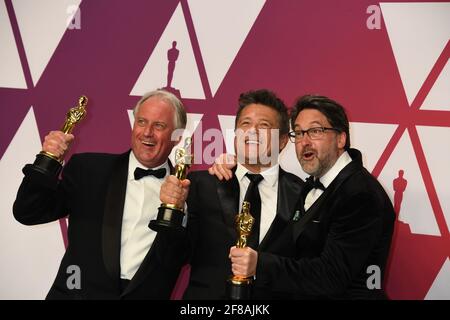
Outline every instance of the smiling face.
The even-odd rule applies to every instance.
[[[151,168],[156,167],[164,163],[167,159],[172,149],[179,141],[171,141],[171,135],[175,128],[174,117],[175,113],[174,108],[160,97],[156,96],[152,96],[146,100],[139,106],[135,115],[135,119],[133,127],[131,142],[133,152],[138,161],[147,168]]]
[[[260,104],[251,104],[243,108],[236,123],[236,128],[235,149],[239,162],[249,169],[255,172],[259,172],[262,167],[269,167],[276,163],[278,158],[278,153],[283,149],[286,144],[288,139],[287,135],[279,136],[279,115],[276,110],[267,106]]]
[[[344,132],[339,133],[328,129],[320,139],[312,140],[310,138],[307,134],[304,134],[303,139],[295,143],[297,157],[302,167],[305,172],[318,178],[322,177],[326,173],[330,170],[344,150],[346,135]],[[294,130],[307,130],[314,127],[332,127],[324,114],[314,109],[303,109],[298,115],[295,121]]]

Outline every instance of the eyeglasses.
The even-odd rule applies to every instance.
[[[335,128],[319,127],[315,127],[305,130],[296,130],[289,132],[289,137],[292,143],[293,142],[298,142],[300,141],[304,138],[305,132],[311,140],[316,140],[322,138],[326,131],[329,130],[335,131],[339,133],[342,131],[340,130]]]

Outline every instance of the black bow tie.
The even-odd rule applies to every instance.
[[[165,168],[161,168],[156,170],[148,169],[147,170],[137,167],[134,172],[134,176],[135,180],[138,180],[146,176],[152,175],[160,179],[166,176],[166,170]]]
[[[319,179],[315,179],[313,178],[315,177],[311,176],[307,178],[305,182],[305,188],[310,190],[313,189],[318,189],[325,190],[325,188],[323,184],[321,183]]]

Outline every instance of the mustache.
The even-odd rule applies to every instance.
[[[309,153],[309,152],[316,153],[316,150],[312,148],[305,148],[302,152],[302,154]]]

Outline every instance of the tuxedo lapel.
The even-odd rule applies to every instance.
[[[129,152],[128,152],[118,156],[117,163],[111,175],[105,200],[102,233],[102,246],[103,258],[107,272],[111,277],[119,283],[120,275],[120,260],[121,238],[121,231],[124,205],[126,192],[128,172]]]
[[[223,217],[226,225],[232,227],[234,231],[235,218],[238,213],[239,207],[239,197],[240,193],[239,184],[234,174],[233,173],[233,178],[227,181],[223,180],[223,181],[217,179],[217,192],[220,203],[222,210]]]
[[[173,175],[175,174],[175,169],[170,160],[171,159],[168,159],[168,163],[170,174]]]
[[[298,181],[294,181],[289,178],[285,171],[280,168],[279,175],[277,198],[277,210],[276,215],[267,233],[261,242],[258,248],[259,250],[263,250],[271,243],[273,243],[273,239],[279,236],[288,223],[292,218],[294,214],[294,210],[299,198],[302,187]]]
[[[358,158],[356,159],[352,158],[352,162],[345,167],[341,171],[326,189],[320,196],[306,212],[304,210],[304,200],[299,201],[298,209],[302,214],[302,218],[294,224],[294,239],[296,239],[305,229],[308,223],[309,222],[314,219],[317,219],[324,210],[326,210],[326,206],[330,203],[330,199],[335,199],[339,197],[339,189],[343,182],[347,180],[351,175],[361,168],[361,164]]]

